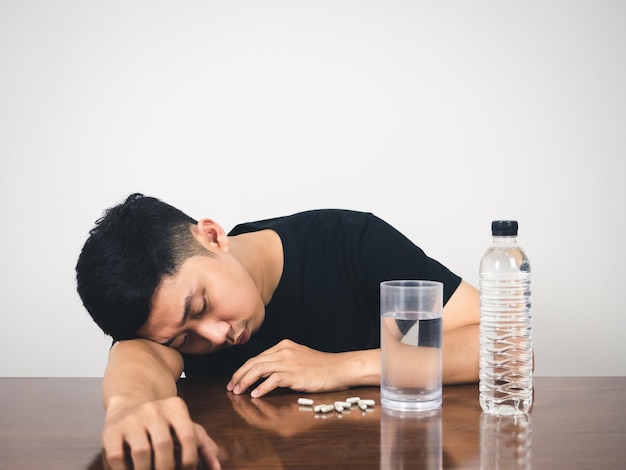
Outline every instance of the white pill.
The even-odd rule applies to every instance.
[[[346,399],[346,402],[351,404],[357,404],[360,399],[360,397],[351,397]]]
[[[299,398],[298,400],[298,404],[301,405],[309,405],[307,406],[313,405],[314,401],[312,399],[304,398]]]
[[[320,411],[323,413],[327,413],[332,411],[335,409],[334,405],[324,405],[321,409]]]
[[[334,405],[334,409],[338,412],[342,412],[344,411],[344,407],[343,406],[336,403]]]
[[[340,406],[344,408],[348,408],[352,405],[348,402],[342,401],[337,401],[335,402],[334,403],[335,407]]]
[[[357,403],[363,403],[367,406],[369,407],[373,407],[375,405],[375,401],[370,399],[363,399],[365,400],[361,400]]]
[[[358,403],[358,407],[362,410],[367,410],[368,408],[367,404],[363,403],[363,402],[361,399]]]
[[[322,408],[326,406],[327,405],[322,404],[321,405],[317,405],[313,408],[314,410],[314,412],[318,413],[322,411]]]

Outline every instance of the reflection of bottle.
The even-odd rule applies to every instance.
[[[442,470],[442,420],[441,409],[426,411],[400,411],[383,408],[381,416],[380,461],[380,469],[389,470],[408,468],[417,468],[427,470]]]
[[[505,416],[482,413],[480,428],[480,454],[481,470],[530,470],[532,465],[531,458],[532,451],[531,422],[531,415],[522,415]]]
[[[482,258],[480,266],[480,405],[484,412],[505,415],[528,413],[532,404],[532,355],[530,285],[530,264],[524,252],[517,242],[518,223],[514,221],[493,221],[492,226],[493,242]]]

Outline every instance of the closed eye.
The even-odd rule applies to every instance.
[[[205,298],[203,298],[203,305],[201,311],[197,313],[194,317],[194,318],[198,319],[205,315],[208,310],[208,304]]]

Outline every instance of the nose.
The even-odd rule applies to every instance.
[[[219,346],[223,344],[227,341],[231,327],[228,322],[220,320],[212,320],[206,319],[198,323],[194,329],[196,334],[209,341],[215,346]]]

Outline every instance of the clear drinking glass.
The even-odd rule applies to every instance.
[[[417,280],[396,280],[382,282],[380,286],[381,340],[381,404],[384,408],[407,411],[417,411],[437,409],[441,407],[442,399],[442,324],[443,284],[437,281]]]

